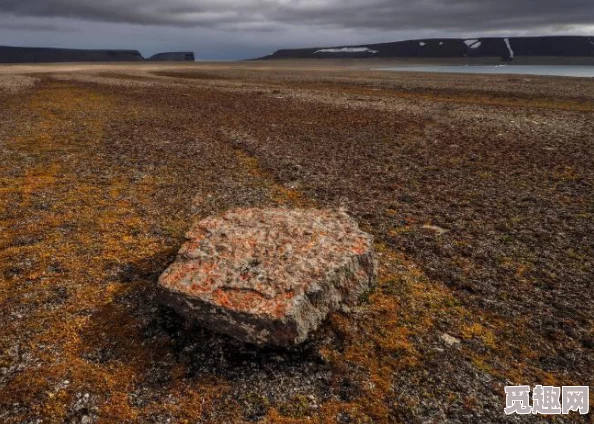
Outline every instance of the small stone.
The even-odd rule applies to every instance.
[[[446,333],[444,333],[441,335],[441,339],[449,346],[453,346],[459,344],[461,341],[458,339]]]
[[[436,235],[442,235],[448,232],[449,230],[433,225],[427,224],[426,224],[421,227],[424,229],[426,229],[434,232],[438,234]]]
[[[186,318],[210,329],[256,345],[289,346],[305,341],[310,333],[316,329],[331,311],[335,311],[346,305],[355,305],[362,294],[369,290],[375,279],[376,267],[372,236],[360,230],[356,222],[343,211],[279,209],[253,209],[232,210],[219,217],[210,217],[196,223],[186,235],[187,241],[181,248],[175,261],[160,277],[161,301]]]

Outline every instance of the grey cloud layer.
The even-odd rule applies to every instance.
[[[189,27],[193,26],[245,30],[275,30],[287,25],[308,25],[378,30],[433,29],[456,31],[480,30],[523,29],[560,25],[592,25],[594,21],[594,0],[349,0],[166,0],[1,0],[0,13],[26,17],[58,17],[118,23],[151,24]]]

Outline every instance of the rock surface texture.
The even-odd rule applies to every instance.
[[[207,218],[196,223],[186,235],[187,241],[180,250],[176,260],[160,277],[159,284],[162,289],[162,301],[188,319],[217,332],[224,333],[246,342],[258,345],[289,346],[303,342],[311,331],[315,330],[331,311],[338,309],[342,304],[353,305],[374,282],[376,269],[372,237],[359,229],[357,223],[344,212],[327,210],[251,209],[236,209],[218,217]]]

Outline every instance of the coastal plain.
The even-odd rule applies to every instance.
[[[513,75],[475,75],[387,72],[371,68],[392,62],[328,59],[228,63],[3,65],[0,71],[0,421],[8,423],[321,422],[326,423],[516,422],[518,417],[504,415],[506,385],[594,385],[594,79]],[[378,284],[350,311],[335,312],[307,342],[291,349],[260,349],[190,325],[157,301],[157,278],[173,261],[193,221],[239,207],[344,208],[374,240],[379,264]],[[556,416],[557,422],[585,422],[582,415]]]

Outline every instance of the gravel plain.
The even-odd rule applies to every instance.
[[[289,61],[168,65],[45,65],[0,67],[0,421],[10,423],[150,423],[243,422],[414,423],[539,422],[543,417],[505,416],[504,385],[594,385],[594,118],[594,80],[579,78],[396,73],[373,71],[360,62]],[[262,206],[344,208],[375,238],[380,268],[378,286],[349,312],[335,312],[309,342],[291,350],[259,349],[192,326],[157,302],[156,281],[177,253],[193,221],[233,208]],[[545,422],[589,422],[589,417],[574,414],[546,418]]]

